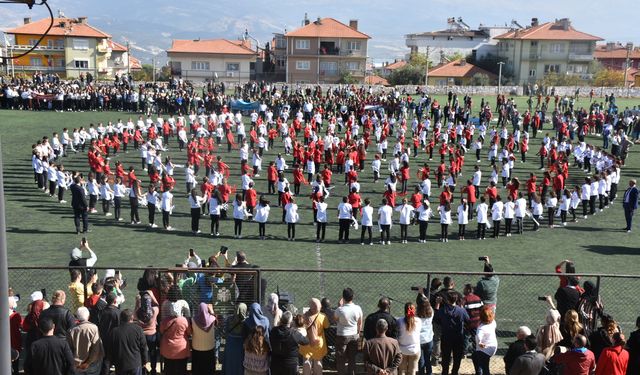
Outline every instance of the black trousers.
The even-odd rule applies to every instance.
[[[242,233],[242,224],[243,220],[234,218],[234,235],[240,236]]]
[[[87,232],[88,230],[88,210],[86,209],[78,209],[74,208],[74,222],[76,230],[76,232],[80,232],[80,223],[82,220],[82,232]]]
[[[219,224],[220,216],[218,215],[210,215],[211,223],[211,233],[214,234],[219,232]]]
[[[109,213],[111,202],[110,200],[103,199],[102,202],[103,213]]]
[[[58,187],[58,200],[61,201],[64,199],[64,194],[66,190],[66,188],[62,187]]]
[[[459,224],[459,238],[464,238],[465,236],[466,229],[466,225],[464,224]]]
[[[590,198],[589,202],[590,212],[591,215],[595,214],[595,213],[596,195],[591,195]]]
[[[443,375],[449,375],[449,373],[454,375],[458,374],[464,350],[464,340],[462,336],[452,337],[448,337],[446,334],[441,337],[442,372]],[[449,368],[449,367],[453,358],[453,365],[450,373]]]
[[[486,234],[486,223],[478,223],[477,232],[477,238],[481,238],[484,239]]]
[[[428,226],[428,221],[425,221],[419,220],[419,239],[423,241],[427,240],[426,239]]]
[[[361,229],[361,243],[364,243],[365,235],[366,232],[368,235],[368,239],[369,243],[372,243],[372,226],[362,226]]]
[[[448,239],[448,228],[449,224],[441,224],[441,239]]]
[[[91,210],[95,209],[98,197],[97,195],[89,195],[89,209]]]
[[[154,224],[155,218],[155,214],[156,206],[153,204],[148,204],[147,209],[148,207],[148,214],[149,224]]]
[[[548,207],[548,211],[547,209],[548,215],[548,224],[549,226],[553,226],[554,222],[555,210],[556,209],[552,207]]]
[[[511,234],[512,227],[512,223],[513,219],[511,218],[505,218],[505,234]]]
[[[118,220],[120,218],[121,208],[121,197],[114,197],[114,215],[116,220]]]
[[[259,235],[261,237],[267,236],[266,235],[266,223],[258,223]]]
[[[494,226],[493,231],[493,237],[496,238],[499,236],[500,231],[500,227],[501,221],[499,220],[494,220],[493,223]]]
[[[170,225],[169,219],[170,215],[170,212],[168,211],[162,210],[162,216],[163,226],[165,229],[169,227]]]
[[[316,222],[316,239],[319,240],[323,240],[325,239],[326,227],[327,223],[325,222]]]
[[[295,238],[295,223],[287,223],[287,230],[288,238],[292,239]]]
[[[381,242],[385,242],[385,241],[389,242],[390,240],[390,225],[380,225],[381,233]],[[386,240],[385,238],[386,235]]]
[[[403,241],[407,239],[408,225],[404,224],[400,224],[400,231],[401,241]]]
[[[139,218],[139,211],[138,213],[139,204],[137,198],[133,197],[130,197],[130,211],[131,221],[136,223],[140,221]]]
[[[192,232],[197,232],[199,229],[200,209],[199,206],[198,208],[191,208],[191,228]]]
[[[350,219],[339,219],[339,236],[338,240],[340,241],[345,240],[343,241],[348,241],[349,239],[349,232],[351,221]]]

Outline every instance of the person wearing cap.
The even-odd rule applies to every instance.
[[[99,374],[101,368],[102,358],[104,355],[104,350],[98,327],[89,321],[89,310],[85,307],[79,307],[75,314],[78,320],[78,325],[70,330],[68,338],[69,344],[73,351],[76,369],[76,374],[81,375],[95,375]]]
[[[98,259],[94,251],[90,248],[88,240],[84,238],[80,241],[80,246],[72,249],[70,255],[70,260],[68,265],[70,269],[70,273],[75,266],[76,268],[83,267],[80,270],[82,276],[81,281],[82,283],[86,283],[89,269],[93,267],[96,263]],[[87,258],[83,256],[85,252],[89,252],[89,257]]]
[[[42,312],[40,316],[40,323],[44,319],[49,319],[55,324],[55,335],[60,338],[65,338],[71,328],[75,327],[76,321],[72,313],[64,306],[66,301],[66,296],[65,292],[61,290],[57,290],[53,294],[50,307]]]
[[[499,284],[500,281],[498,276],[493,274],[494,270],[492,265],[488,256],[484,258],[484,269],[485,275],[482,279],[478,281],[475,291],[477,295],[481,298],[484,305],[489,307],[495,312],[497,301],[497,296]]]
[[[18,295],[13,295],[13,291],[10,287],[8,301],[9,313],[10,335],[10,341],[11,349],[19,353],[22,351],[22,342],[21,331],[22,319],[21,315],[17,311],[17,303],[20,299]],[[15,359],[12,363],[12,368],[13,374],[17,375],[19,372],[19,361]]]

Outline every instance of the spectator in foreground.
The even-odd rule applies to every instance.
[[[189,337],[191,333],[191,328],[186,317],[174,315],[175,316],[162,320],[160,327],[161,338],[160,343],[160,353],[164,360],[165,365],[164,370],[166,375],[187,375],[187,363],[191,354],[191,350],[189,341]]]
[[[148,352],[145,335],[142,328],[133,322],[133,311],[126,309],[120,313],[119,321],[119,325],[110,332],[110,349],[109,353],[111,363],[115,366],[116,374],[141,374],[143,365],[149,373],[151,369],[148,360]]]
[[[75,365],[77,369],[76,373],[79,375],[98,375],[101,369],[102,359],[104,355],[104,351],[98,328],[95,324],[89,322],[89,310],[85,307],[81,307],[77,309],[76,316],[78,320],[78,324],[70,330],[68,340],[74,354]]]
[[[455,293],[447,293],[445,303],[442,307],[442,298],[436,299],[436,312],[434,320],[440,325],[441,331],[442,375],[449,375],[450,366],[453,358],[453,362],[451,370],[451,374],[458,374],[464,350],[464,325],[469,322],[469,317],[467,313],[463,308],[456,305],[457,298]]]
[[[285,311],[279,321],[279,325],[271,329],[270,335],[271,351],[271,361],[270,368],[273,375],[279,374],[284,375],[298,375],[299,345],[305,345],[309,343],[308,338],[290,326],[293,318],[291,312]]]
[[[404,307],[404,316],[397,321],[398,329],[399,333],[398,338],[398,342],[402,355],[402,359],[399,370],[399,374],[407,374],[412,375],[417,372],[421,351],[420,348],[420,334],[422,321],[416,317],[416,307],[411,303],[406,303]]]
[[[536,337],[538,347],[537,350],[544,355],[547,360],[553,356],[556,345],[562,340],[562,334],[560,330],[560,321],[561,317],[550,296],[546,296],[546,302],[550,305],[550,309],[547,312],[545,320],[545,324],[538,329]]]
[[[583,335],[577,335],[574,340],[572,349],[564,353],[557,353],[553,358],[554,363],[563,367],[563,374],[580,375],[591,375],[595,369],[596,365],[594,354],[590,350],[586,348],[587,340]],[[560,351],[558,346],[556,352]]]
[[[433,311],[428,299],[424,294],[424,290],[416,297],[417,313],[416,311],[417,318],[421,321],[420,342],[421,353],[418,365],[418,375],[432,375],[432,370],[430,360],[433,347],[433,339],[434,335],[433,326]]]
[[[51,305],[48,309],[42,311],[39,319],[51,319],[55,327],[55,334],[58,338],[65,339],[71,328],[75,327],[75,318],[71,312],[64,306],[66,301],[66,296],[65,292],[61,290],[56,290],[52,296]]]
[[[495,312],[496,308],[499,283],[499,277],[493,274],[494,270],[492,265],[488,256],[484,256],[484,268],[485,276],[476,284],[475,293],[481,298],[484,305],[490,307]]]
[[[493,308],[486,306],[482,310],[480,316],[481,323],[477,330],[475,339],[476,349],[473,354],[472,358],[476,374],[485,375],[490,375],[490,360],[497,350],[496,321],[495,323]]]
[[[244,359],[243,340],[243,336],[245,329],[244,323],[247,317],[247,306],[243,303],[239,303],[236,308],[236,312],[233,316],[225,321],[225,331],[226,341],[222,371],[226,375],[243,375],[243,363]]]
[[[269,371],[269,345],[265,336],[265,327],[259,325],[254,328],[245,341],[244,346],[244,357],[243,366],[245,375],[268,375]]]
[[[307,333],[307,337],[309,341],[308,345],[304,345],[299,348],[300,354],[303,360],[303,374],[308,375],[322,375],[323,371],[322,360],[327,355],[328,349],[328,344],[326,339],[325,332],[330,326],[329,318],[321,311],[321,303],[317,298],[312,298],[309,303],[309,309],[304,315],[304,323]]]
[[[376,327],[378,319],[384,319],[388,324],[388,328],[386,333],[386,337],[397,338],[397,330],[395,318],[389,313],[390,307],[390,300],[386,297],[381,297],[378,302],[378,311],[372,313],[367,316],[364,322],[363,335],[366,340],[370,340],[377,336],[377,331]]]
[[[363,315],[360,306],[353,303],[354,294],[352,288],[345,288],[342,294],[342,298],[339,303],[339,307],[335,310],[335,317],[337,321],[336,340],[336,366],[339,375],[355,375],[355,358],[357,353],[358,345],[359,333],[362,329],[363,321]]]
[[[526,352],[515,359],[512,366],[506,370],[506,373],[512,375],[539,375],[544,367],[545,359],[543,355],[536,352],[535,347],[536,349],[537,344],[535,336],[529,334],[523,341]]]
[[[192,340],[192,375],[211,375],[215,368],[216,359],[215,352],[215,326],[216,318],[212,306],[201,302],[198,307],[191,320]]]
[[[376,324],[376,330],[377,334],[375,338],[366,341],[363,350],[363,359],[365,368],[368,375],[377,375],[381,374],[396,375],[402,359],[402,355],[397,340],[387,337],[385,334],[388,328],[388,323],[383,319],[379,319]]]
[[[30,360],[24,364],[29,374],[45,375],[76,374],[75,370],[74,357],[67,341],[54,335],[55,329],[55,325],[52,319],[48,317],[40,318],[39,328],[43,336],[31,345],[31,351]]]
[[[522,326],[517,329],[516,336],[516,341],[510,344],[508,349],[506,353],[503,358],[505,365],[505,371],[507,375],[510,375],[510,370],[513,364],[518,357],[531,350],[535,351],[535,347],[532,349],[527,349],[526,346],[525,339],[531,335],[531,331],[527,326]]]
[[[617,332],[612,336],[613,346],[604,349],[597,362],[596,371],[596,375],[626,375],[629,359],[629,353],[624,349],[625,343],[625,336],[621,333]]]
[[[640,373],[640,316],[636,320],[636,330],[632,332],[626,344],[626,348],[629,353],[629,360],[627,370],[627,375],[638,374]]]

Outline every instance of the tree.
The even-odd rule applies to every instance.
[[[392,85],[417,85],[424,84],[425,74],[425,68],[416,67],[411,65],[407,65],[399,69],[393,71],[388,78],[388,82]]]
[[[143,64],[141,70],[136,71],[132,71],[132,76],[135,81],[144,81],[149,82],[153,81],[153,65],[149,64]],[[169,66],[162,66],[160,67],[156,67],[155,75],[156,81],[168,81],[171,75]]]
[[[472,76],[472,85],[477,86],[486,86],[490,85],[490,78],[487,74],[481,73],[477,73]]]
[[[409,65],[416,68],[421,68],[424,70],[428,63],[428,65],[430,69],[433,65],[432,61],[427,59],[427,55],[418,53],[413,53],[410,57],[408,64]]]
[[[455,53],[447,55],[444,56],[446,60],[451,61],[449,62],[459,60],[466,59],[466,56],[460,52],[455,52]]]
[[[616,70],[608,69],[602,69],[595,74],[593,82],[594,86],[609,87],[624,87],[624,72]]]
[[[342,84],[354,84],[359,82],[357,78],[356,78],[348,71],[341,71],[340,73],[340,77],[337,83]]]

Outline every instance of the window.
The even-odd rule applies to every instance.
[[[29,38],[28,45],[32,46],[36,44],[38,40],[39,39],[30,39]]]
[[[33,66],[42,66],[42,58],[38,57],[31,57],[30,60],[30,65]]]
[[[89,48],[89,43],[88,39],[82,39],[74,38],[72,41],[73,49],[76,50],[88,50]]]
[[[280,68],[286,68],[286,58],[283,56],[278,56],[276,59],[277,67]]]
[[[348,50],[359,51],[361,48],[361,42],[359,41],[349,41],[347,44],[347,48]]]
[[[338,72],[338,62],[322,61],[320,63],[320,74],[323,75],[336,75]]]
[[[226,66],[226,70],[229,71],[239,71],[240,69],[240,64],[238,63],[227,63]]]
[[[550,73],[559,73],[560,69],[560,65],[558,64],[547,64],[544,66],[544,70],[545,74]]]
[[[280,49],[285,49],[286,47],[286,43],[285,38],[277,36],[276,35],[275,42],[275,48]]]
[[[300,61],[296,61],[296,69],[299,70],[310,70],[310,61],[306,60],[298,60]]]
[[[295,43],[296,49],[310,49],[310,41],[306,39],[296,39]]]
[[[531,69],[530,71],[529,69],[529,77],[535,77],[536,75],[536,71],[535,69]]]
[[[350,71],[355,71],[360,69],[360,62],[354,61],[349,61],[344,65],[346,65],[346,69]]]
[[[64,40],[48,40],[48,47],[51,48],[64,48]]]
[[[562,43],[554,43],[550,45],[550,52],[554,54],[560,54],[565,52],[565,45]]]
[[[538,42],[536,41],[531,41],[531,42],[530,46],[532,47],[536,47],[538,46]]]
[[[62,59],[55,59],[54,62],[54,66],[57,67],[65,67],[65,61],[62,57]]]
[[[191,64],[191,69],[194,70],[209,70],[210,68],[209,62],[203,61],[192,61]]]
[[[74,60],[74,64],[75,68],[82,69],[88,69],[89,67],[88,60]]]
[[[567,67],[567,71],[571,73],[575,73],[579,74],[586,73],[587,71],[587,66],[585,65],[580,65],[568,65]]]

